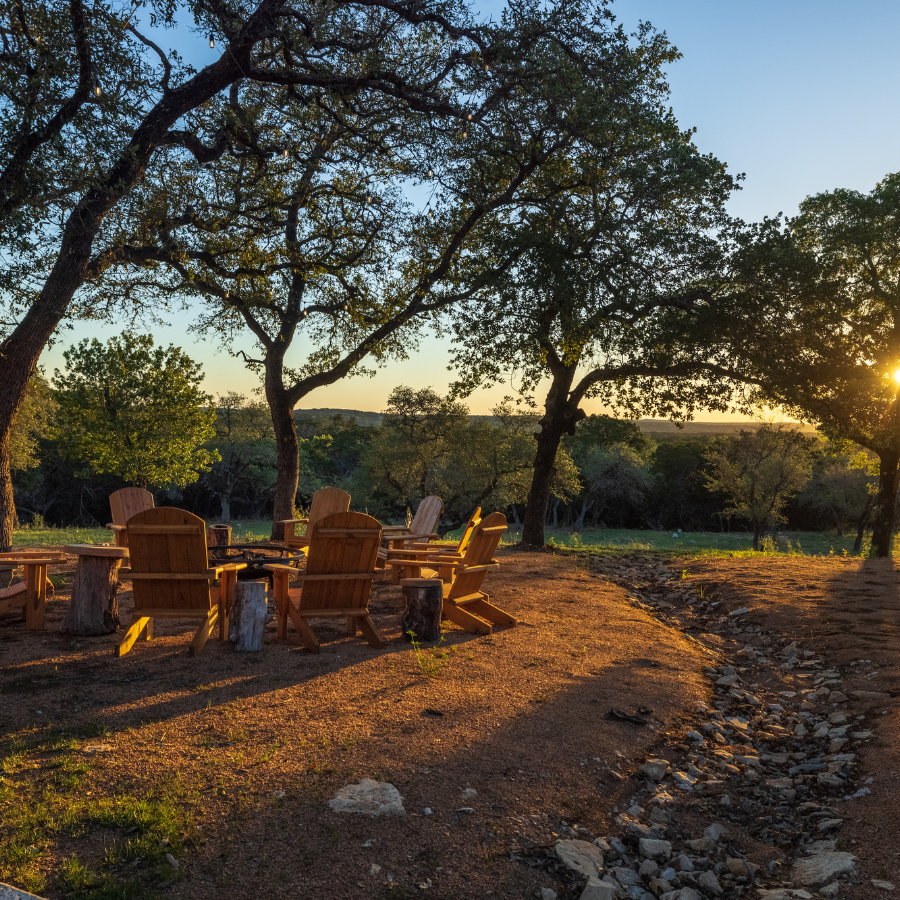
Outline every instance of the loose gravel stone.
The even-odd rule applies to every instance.
[[[793,865],[791,871],[792,880],[797,884],[814,888],[832,881],[838,876],[851,874],[854,870],[857,858],[848,852],[824,852],[813,856],[796,860]]]

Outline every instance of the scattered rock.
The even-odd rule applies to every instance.
[[[665,776],[669,765],[667,761],[663,759],[649,759],[643,763],[639,769],[640,773],[649,779],[657,782],[662,780]]]
[[[615,900],[616,896],[616,890],[615,886],[592,878],[588,882],[581,894],[579,900]]]
[[[402,803],[402,798],[395,786],[386,782],[377,782],[371,779],[363,779],[357,784],[344,786],[328,804],[335,813],[355,813],[372,817],[387,816],[405,816],[405,810]]]
[[[589,878],[597,878],[604,865],[604,858],[600,849],[593,844],[582,840],[561,840],[556,843],[555,850],[556,855],[565,867],[572,871]]]
[[[461,797],[468,800],[473,799],[478,796],[477,790],[470,788],[466,788],[461,791]]]
[[[850,699],[842,692],[837,690],[833,690],[828,697],[828,702],[835,703],[839,703],[846,702]]]
[[[834,882],[819,889],[819,894],[832,900],[838,896],[840,886],[839,882]]]
[[[285,791],[281,790],[274,790],[272,793],[272,797],[277,800],[283,799],[286,795]]]
[[[839,876],[851,874],[854,870],[857,857],[847,852],[824,852],[809,857],[796,860],[792,866],[791,877],[794,882],[804,886],[814,888],[827,883]]]
[[[717,896],[722,893],[722,887],[717,877],[710,869],[701,873],[698,879],[698,885],[704,890]]]
[[[758,866],[740,857],[728,857],[725,862],[727,868],[732,875],[739,876],[752,877],[758,869]]]
[[[891,699],[891,695],[884,692],[860,691],[851,691],[852,697],[858,701],[883,701]]]
[[[892,883],[887,881],[872,879],[871,882],[872,885],[882,890],[886,891],[891,892],[895,890],[895,885]]]
[[[643,838],[639,840],[639,851],[642,856],[649,859],[666,860],[671,856],[672,848],[671,843],[664,840],[660,840]]]
[[[172,868],[176,869],[180,869],[180,864],[178,860],[170,853],[166,853],[165,857],[168,863]]]
[[[790,895],[787,890],[779,889],[760,889],[758,893],[759,900],[790,900]]]
[[[558,900],[558,895],[556,891],[550,888],[544,887],[541,890],[541,900]]]

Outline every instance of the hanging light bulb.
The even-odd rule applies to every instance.
[[[434,177],[434,172],[432,166],[429,165],[428,170],[428,176],[429,178]]]
[[[467,116],[467,120],[470,121],[472,120],[472,115],[470,112]]]
[[[101,96],[102,90],[99,80],[95,79],[93,90],[94,94],[98,97]]]
[[[283,152],[283,155],[286,159],[288,156],[289,152],[287,148],[285,148]]]
[[[215,44],[214,35],[210,32],[209,39],[209,47],[214,50]]]

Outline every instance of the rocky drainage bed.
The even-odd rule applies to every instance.
[[[715,691],[711,705],[700,704],[682,729],[661,734],[652,758],[631,764],[621,758],[608,777],[622,781],[627,800],[614,809],[611,833],[596,837],[578,826],[562,823],[560,834],[568,835],[551,846],[516,845],[511,857],[560,875],[559,889],[542,888],[542,900],[563,896],[591,900],[692,900],[758,897],[762,900],[811,900],[815,896],[838,898],[843,882],[856,880],[856,857],[840,844],[841,802],[869,792],[857,764],[857,748],[873,736],[864,723],[890,695],[871,692],[844,692],[841,672],[799,643],[747,622],[748,609],[730,610],[654,560],[597,557],[591,560],[593,573],[627,587],[632,602],[690,637],[693,630],[711,658],[706,672]],[[609,713],[638,727],[652,727],[650,711]],[[883,891],[893,891],[893,884],[873,881]]]

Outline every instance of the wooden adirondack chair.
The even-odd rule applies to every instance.
[[[475,527],[467,549],[461,560],[454,554],[448,554],[445,560],[441,554],[435,554],[432,561],[452,571],[452,579],[444,584],[443,593],[442,616],[469,631],[490,634],[494,624],[516,625],[517,621],[514,617],[490,603],[488,594],[480,590],[487,572],[500,566],[493,556],[501,537],[507,530],[506,516],[498,512],[486,517]],[[409,561],[392,560],[391,565],[403,565]]]
[[[432,494],[421,501],[409,526],[383,526],[383,545],[379,550],[379,561],[383,566],[392,555],[402,554],[405,548],[412,549],[426,547],[430,540],[439,537],[436,530],[443,508],[442,499]],[[392,578],[396,584],[399,580],[402,570],[398,567],[392,567]]]
[[[265,565],[274,575],[274,592],[278,613],[278,638],[286,640],[288,619],[293,623],[305,647],[313,653],[320,652],[320,645],[308,622],[310,618],[337,617],[346,619],[350,634],[355,635],[358,627],[369,644],[377,650],[384,646],[384,641],[375,627],[368,612],[368,602],[382,530],[376,519],[359,512],[342,512],[330,515],[310,526],[310,541],[305,572],[298,577],[303,586],[296,590],[289,590],[290,578],[298,576],[297,569],[277,564]]]
[[[452,581],[452,569],[446,561],[462,560],[476,527],[481,521],[481,509],[479,506],[471,516],[455,549],[451,548],[419,543],[408,544],[400,551],[392,553],[391,559],[413,559],[417,564],[403,568],[403,577],[428,578],[440,577],[443,581]],[[393,572],[400,572],[402,567],[392,566]],[[441,566],[437,561],[438,557],[445,562]]]
[[[238,570],[245,568],[247,563],[224,563],[211,568],[208,563],[205,522],[200,518],[182,509],[162,507],[144,511],[131,517],[127,526],[131,568],[119,576],[132,581],[134,604],[133,622],[117,649],[119,657],[128,652],[145,628],[148,641],[152,637],[153,619],[157,617],[202,619],[189,648],[190,655],[200,654],[218,619],[220,640],[227,636],[227,620]],[[218,577],[221,583],[219,589],[211,586]]]
[[[112,519],[112,523],[107,524],[106,528],[114,532],[114,542],[116,546],[128,546],[127,542],[126,523],[133,515],[155,507],[155,503],[152,493],[138,487],[127,487],[117,491],[109,496]]]
[[[293,548],[303,549],[309,546],[311,529],[314,524],[323,518],[335,513],[348,512],[350,503],[350,494],[338,488],[324,488],[314,493],[307,518],[299,519],[280,520],[279,524],[284,526],[283,539],[284,543]],[[302,536],[296,535],[296,524],[307,524],[306,534]]]

